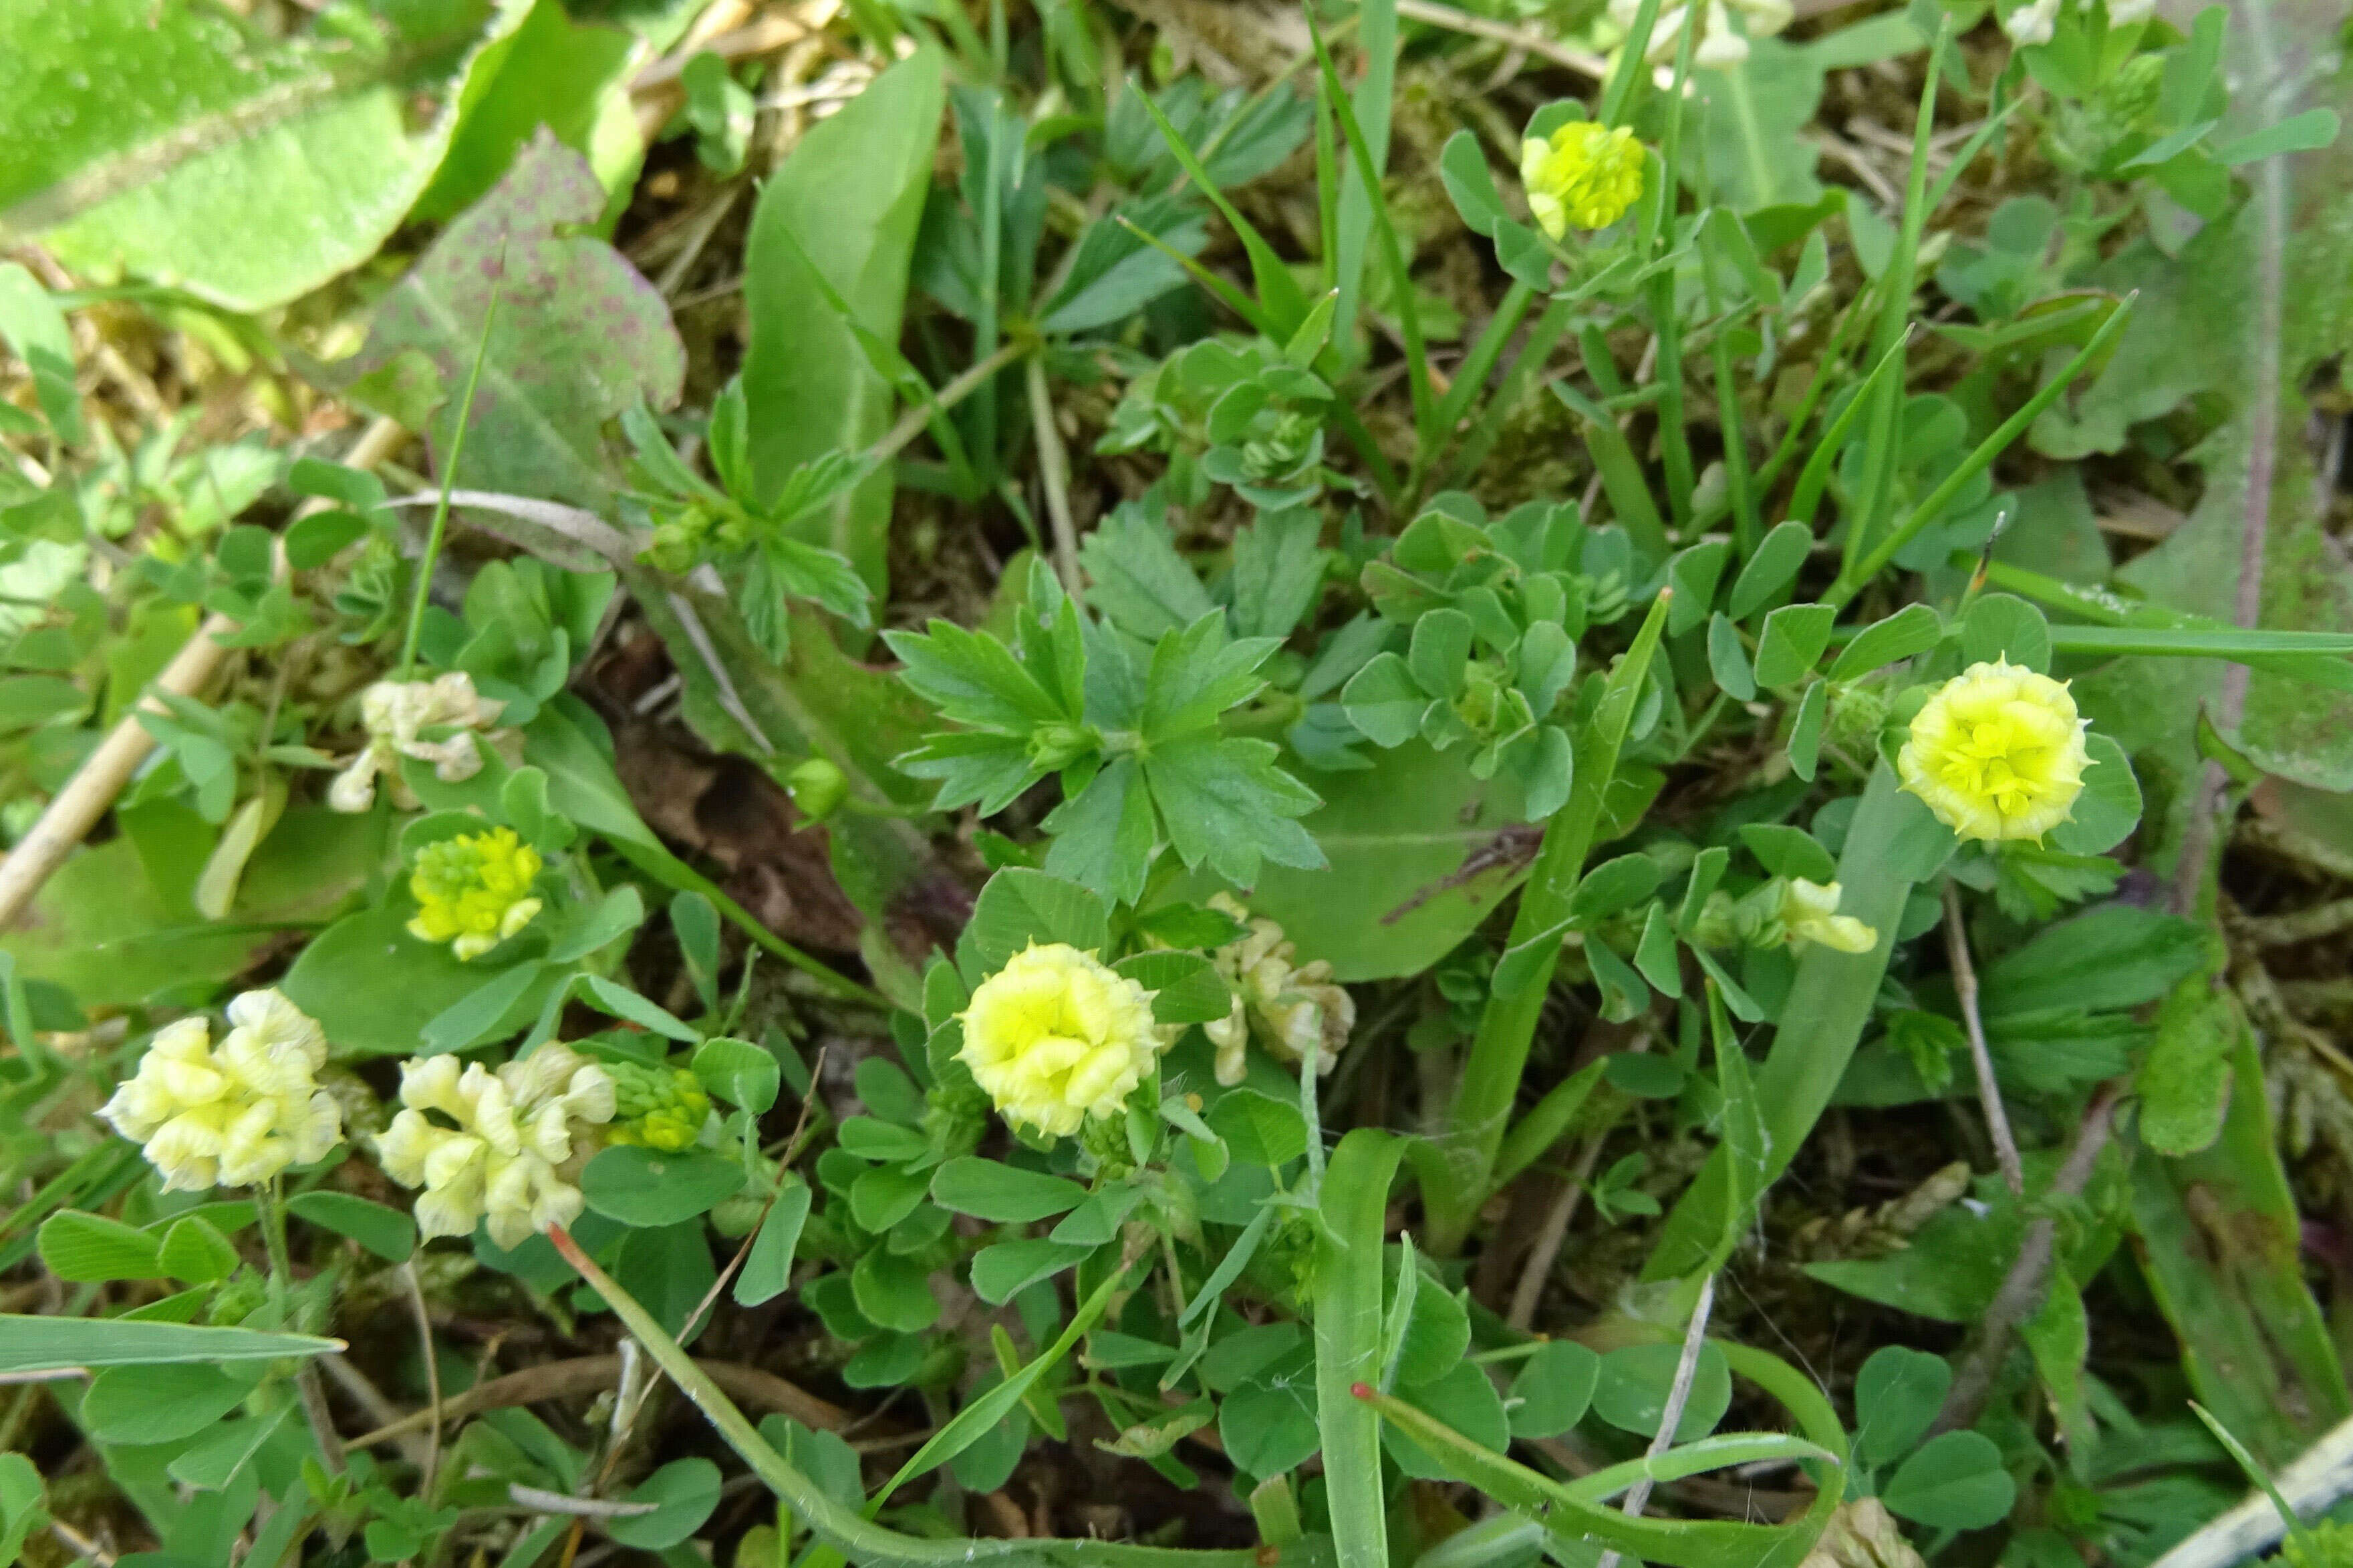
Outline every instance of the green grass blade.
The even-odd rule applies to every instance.
[[[1840,865],[1841,908],[1879,931],[1881,940],[1871,953],[1847,954],[1814,944],[1802,956],[1772,1045],[1756,1074],[1755,1089],[1768,1136],[1762,1182],[1776,1180],[1815,1127],[1852,1058],[1883,975],[1897,925],[1913,885],[1939,868],[1952,841],[1916,798],[1900,792],[1893,769],[1883,761],[1875,766],[1852,819]],[[1732,1206],[1731,1149],[1721,1143],[1672,1210],[1644,1268],[1646,1280],[1683,1279],[1704,1268],[1725,1229]]]
[[[1382,1371],[1384,1227],[1388,1192],[1403,1147],[1394,1135],[1361,1128],[1345,1135],[1333,1154],[1322,1189],[1322,1232],[1316,1242],[1314,1273],[1314,1334],[1320,1434],[1335,1549],[1346,1568],[1386,1568],[1388,1559],[1378,1415],[1351,1394],[1353,1387],[1377,1382]]]
[[[1880,319],[1874,331],[1872,352],[1874,362],[1895,351],[1899,355],[1907,341],[1918,254],[1927,216],[1927,156],[1944,59],[1954,32],[1949,21],[1940,26],[1929,55],[1918,111],[1903,220],[1896,247],[1884,272]],[[1864,483],[1849,520],[1843,563],[1851,567],[1885,509],[1894,479],[1897,433],[1903,402],[1904,378],[1900,372],[1890,381],[1880,383],[1871,403]]]
[[[1638,549],[1660,561],[1672,552],[1664,523],[1631,444],[1609,411],[1563,383],[1556,382],[1550,384],[1555,395],[1581,418],[1580,432],[1618,521],[1623,524]]]
[[[1352,170],[1366,189],[1371,235],[1377,242],[1391,289],[1408,362],[1408,382],[1419,447],[1426,448],[1433,435],[1435,409],[1426,350],[1409,271],[1381,189],[1378,152],[1386,152],[1386,125],[1378,150],[1370,142],[1349,100],[1325,42],[1310,14],[1309,24],[1325,89],[1349,153]],[[1345,333],[1354,318],[1345,274],[1339,283],[1341,301],[1335,311],[1335,333]],[[1345,247],[1348,240],[1348,205],[1344,190],[1341,239]],[[1385,0],[1366,0],[1367,12]]]
[[[1716,1568],[1797,1563],[1818,1531],[1810,1520],[1798,1525],[1769,1525],[1630,1516],[1579,1495],[1574,1489],[1482,1447],[1413,1406],[1359,1384],[1354,1400],[1394,1426],[1462,1479],[1505,1506],[1536,1519],[1558,1540],[1592,1542],[1672,1568]],[[1804,1457],[1828,1454],[1808,1443]]]
[[[1358,26],[1356,43],[1365,63],[1364,74],[1353,98],[1333,78],[1327,91],[1345,135],[1364,147],[1365,157],[1334,171],[1338,177],[1331,221],[1332,244],[1326,254],[1329,282],[1340,291],[1335,337],[1347,358],[1362,301],[1362,285],[1368,243],[1388,220],[1377,210],[1388,158],[1398,37],[1395,0],[1363,0],[1356,9]],[[1318,56],[1326,54],[1325,40],[1315,35]],[[1311,30],[1316,26],[1310,11]]]
[[[1278,345],[1287,342],[1308,315],[1309,302],[1293,277],[1259,230],[1236,209],[1148,94],[1136,94],[1181,168],[1217,209],[1242,244],[1250,265],[1258,300],[1269,325],[1259,329]],[[1131,223],[1126,225],[1132,233],[1143,232]]]
[[[1837,458],[1857,417],[1866,409],[1873,406],[1885,382],[1900,376],[1906,337],[1880,357],[1860,388],[1833,419],[1800,471],[1788,510],[1789,518],[1810,524]]]
[[[1312,1541],[1271,1554],[1262,1549],[1195,1551],[1076,1540],[933,1539],[912,1536],[877,1525],[823,1489],[774,1450],[745,1415],[636,1300],[617,1285],[559,1226],[548,1232],[558,1251],[613,1310],[651,1358],[706,1417],[726,1443],[819,1540],[867,1568],[949,1568],[964,1564],[1053,1564],[1060,1568],[1253,1568],[1271,1561],[1303,1568],[1324,1568],[1329,1555]]]
[[[1431,1251],[1446,1257],[1459,1248],[1493,1185],[1492,1173],[1558,952],[1557,932],[1565,926],[1634,710],[1662,638],[1672,594],[1662,590],[1625,655],[1608,677],[1591,721],[1575,741],[1575,780],[1568,800],[1551,819],[1512,925],[1506,964],[1517,954],[1523,981],[1506,995],[1499,984],[1483,1007],[1446,1131],[1439,1142],[1416,1143],[1418,1170],[1421,1172]]]
[[[338,1339],[194,1324],[0,1313],[0,1373],[72,1369],[280,1359],[342,1352],[347,1345]]]
[[[2115,342],[2131,314],[2137,294],[2127,296],[2079,353],[2017,411],[1989,435],[1952,473],[1918,504],[1904,522],[1859,561],[1843,569],[1824,600],[1841,606],[1930,523],[1935,521],[1966,484],[1978,475]],[[1861,520],[1871,514],[1860,513],[1849,531],[1850,546]]]

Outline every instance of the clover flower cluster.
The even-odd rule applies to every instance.
[[[418,804],[399,774],[401,760],[407,757],[433,764],[438,779],[453,784],[472,777],[484,764],[480,746],[505,739],[492,729],[505,704],[479,695],[467,673],[451,671],[431,681],[377,681],[367,688],[361,696],[361,717],[367,742],[334,778],[327,796],[329,805],[339,812],[360,813],[373,806],[378,774],[388,776],[396,804],[411,810]]]
[[[431,843],[419,850],[408,886],[420,909],[406,928],[422,942],[448,943],[460,962],[472,960],[521,931],[543,908],[543,900],[532,895],[533,885],[542,868],[543,858],[510,828],[501,827],[479,834],[462,835]]]
[[[1588,121],[1569,121],[1544,139],[1529,138],[1522,143],[1521,177],[1532,214],[1546,234],[1556,241],[1562,239],[1569,226],[1597,230],[1618,221],[1640,198],[1644,185],[1645,150],[1627,128],[1608,128]]]
[[[1167,1039],[1152,1017],[1152,992],[1102,963],[1094,954],[1063,943],[1032,943],[979,985],[960,1017],[965,1037],[959,1058],[1007,1121],[1052,1137],[1075,1134],[1089,1119],[1120,1115],[1129,1094],[1155,1067]]]
[[[2083,772],[2090,763],[2082,720],[2065,683],[1999,659],[1975,664],[1936,691],[1914,719],[1896,763],[1904,788],[1918,796],[1961,838],[1984,840],[2038,839],[2068,818],[2083,787]]]
[[[326,1045],[319,1026],[273,989],[242,993],[227,1008],[232,1028],[215,1048],[207,1020],[198,1016],[177,1021],[156,1034],[132,1079],[122,1083],[99,1112],[121,1135],[142,1143],[145,1158],[163,1174],[164,1190],[205,1191],[217,1184],[251,1187],[268,1184],[290,1166],[322,1160],[343,1136],[340,1109],[314,1079],[326,1060]]]
[[[412,1059],[402,1064],[401,1110],[376,1142],[381,1165],[393,1181],[421,1191],[414,1210],[422,1236],[468,1236],[484,1220],[492,1243],[510,1250],[550,1226],[568,1226],[585,1207],[576,1174],[596,1145],[594,1129],[612,1121],[616,1109],[615,1083],[606,1069],[560,1044],[547,1044],[524,1058],[492,1070],[444,1055]]]
[[[606,1135],[607,1142],[635,1145],[669,1152],[680,1152],[697,1143],[711,1115],[711,1100],[693,1073],[685,1068],[613,1063],[604,1068],[616,1085],[616,1110]]]
[[[1295,1065],[1314,1054],[1319,1075],[1331,1073],[1354,1027],[1356,1008],[1348,992],[1335,982],[1328,961],[1295,963],[1295,948],[1278,921],[1252,916],[1231,894],[1220,893],[1209,899],[1209,905],[1245,925],[1245,935],[1211,954],[1213,964],[1233,993],[1229,1015],[1203,1026],[1217,1052],[1215,1073],[1219,1083],[1229,1086],[1241,1082],[1246,1071],[1246,1046],[1253,1033],[1277,1058]]]

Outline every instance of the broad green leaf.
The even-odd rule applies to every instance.
[[[1880,1499],[1893,1513],[1942,1531],[1977,1529],[1996,1523],[2008,1514],[2015,1497],[2015,1482],[2002,1466],[2000,1452],[1990,1439],[1975,1431],[1953,1431],[1934,1437],[1906,1458],[1884,1486]]]
[[[2138,1132],[2144,1143],[2159,1154],[2180,1157],[2209,1148],[2221,1134],[2232,1093],[2231,1056],[2244,1026],[2233,992],[2212,984],[2205,973],[2191,973],[2178,984],[2159,1009],[2155,1038],[2133,1079],[2139,1100]]]
[[[37,1232],[37,1247],[44,1265],[58,1279],[74,1284],[160,1278],[166,1272],[162,1263],[159,1237],[102,1215],[69,1210],[51,1215]]]
[[[1554,1437],[1574,1426],[1587,1412],[1598,1379],[1600,1357],[1592,1350],[1574,1341],[1559,1340],[1542,1344],[1515,1374],[1510,1386],[1506,1405],[1513,1436],[1523,1438]]]
[[[166,987],[217,983],[245,972],[261,952],[281,939],[272,922],[314,921],[331,914],[365,878],[370,849],[368,820],[311,805],[290,809],[248,861],[228,923],[203,921],[188,905],[175,906],[155,890],[131,833],[78,851],[50,878],[35,899],[29,918],[0,938],[0,950],[14,954],[25,977],[62,984],[84,1007],[141,1004]],[[211,847],[207,839],[187,861],[189,888]],[[411,1031],[402,1047],[413,1049],[417,1037]]]
[[[41,236],[44,246],[67,265],[89,273],[129,273],[177,287],[232,310],[255,311],[288,301],[368,258],[400,223],[443,155],[459,116],[459,88],[478,53],[522,23],[529,0],[388,1],[342,16],[342,25],[275,41],[227,8],[178,0],[8,0],[0,12],[0,141],[17,150],[0,176],[0,232]]]
[[[1826,80],[1824,64],[1810,48],[1769,37],[1750,39],[1746,60],[1728,68],[1698,69],[1693,76],[1704,109],[1705,163],[1717,197],[1743,215],[1768,206],[1804,205],[1816,200],[1823,189],[1814,173],[1819,151],[1802,132],[1813,117]]]
[[[543,124],[565,144],[587,157],[605,188],[619,191],[636,173],[644,150],[623,80],[637,41],[628,33],[613,26],[571,21],[557,0],[534,0],[519,28],[484,51],[460,94],[459,124],[441,163],[416,205],[411,216],[434,222],[452,216],[488,192]]]
[[[239,1256],[228,1239],[201,1216],[186,1215],[174,1221],[164,1233],[159,1258],[166,1272],[174,1279],[192,1285],[206,1284],[227,1278],[238,1267]]]
[[[1683,1351],[1679,1342],[1627,1346],[1602,1356],[1593,1394],[1593,1412],[1608,1424],[1644,1438],[1655,1437],[1665,1411],[1666,1402]],[[1679,1443],[1707,1436],[1729,1407],[1731,1386],[1728,1367],[1720,1348],[1710,1342],[1703,1346],[1691,1390],[1674,1436]]]
[[[697,1148],[673,1152],[618,1144],[600,1152],[581,1173],[581,1189],[591,1209],[634,1227],[655,1227],[675,1225],[702,1214],[713,1205],[741,1189],[744,1179],[741,1165]]]
[[[625,1502],[656,1505],[650,1513],[618,1516],[605,1521],[605,1531],[621,1544],[654,1552],[680,1544],[699,1530],[720,1500],[722,1479],[718,1466],[706,1458],[690,1457],[665,1463],[625,1496]]]
[[[1755,661],[1755,676],[1757,685],[1772,689],[1795,684],[1810,672],[1826,647],[1836,614],[1834,607],[1818,603],[1782,605],[1767,615]]]
[[[1952,1381],[1952,1371],[1943,1357],[1897,1345],[1887,1345],[1873,1352],[1857,1374],[1854,1396],[1856,1425],[1854,1438],[1858,1458],[1878,1465],[1907,1452],[1923,1438],[1942,1405]]]
[[[607,204],[604,190],[582,156],[543,130],[489,195],[455,220],[378,309],[360,354],[333,367],[355,397],[383,405],[388,384],[408,381],[404,423],[427,422],[436,450],[448,450],[463,389],[480,353],[482,375],[455,479],[461,487],[554,500],[598,512],[610,509],[614,492],[603,431],[623,411],[647,402],[664,408],[677,400],[684,372],[684,350],[657,290],[607,244],[581,229],[596,225]]]
[[[0,1373],[83,1367],[139,1366],[277,1359],[342,1352],[342,1340],[188,1324],[0,1314]]]
[[[810,1210],[812,1194],[807,1183],[790,1175],[769,1208],[732,1290],[735,1300],[743,1306],[757,1306],[783,1293],[789,1286],[791,1269],[800,1234]]]
[[[416,1224],[407,1214],[353,1194],[319,1190],[297,1194],[288,1201],[289,1211],[296,1217],[358,1243],[363,1248],[390,1262],[404,1262],[413,1254],[417,1239]]]
[[[1916,603],[1858,632],[1832,662],[1826,675],[1833,682],[1850,680],[1894,662],[1915,657],[1935,647],[1942,635],[1942,619],[1932,606]]]
[[[1074,1181],[968,1155],[944,1162],[934,1175],[930,1189],[933,1199],[945,1208],[997,1223],[1028,1223],[1064,1213],[1085,1200],[1087,1191]]]
[[[1780,523],[1767,533],[1734,581],[1727,600],[1727,613],[1733,621],[1742,621],[1790,586],[1814,544],[1811,531],[1804,522],[1790,521]]]
[[[1036,870],[1017,867],[1005,869],[992,877],[976,901],[967,936],[987,971],[994,972],[1031,944],[1060,944],[1097,953],[1108,943],[1108,910],[1101,898],[1078,885]]]
[[[455,959],[447,944],[425,943],[406,930],[414,905],[399,898],[384,908],[346,916],[312,938],[278,987],[320,1024],[340,1050],[357,1055],[413,1054],[440,1019],[490,984],[512,985],[496,972]],[[536,1013],[558,976],[554,972],[533,968],[533,978],[516,990],[501,1017],[480,1028],[475,1037],[521,1030]]]
[[[836,114],[811,128],[760,192],[746,250],[744,298],[751,323],[742,381],[752,416],[751,454],[757,483],[773,494],[797,467],[835,450],[861,451],[881,437],[892,416],[892,388],[869,361],[859,334],[895,346],[915,235],[928,192],[944,98],[943,57],[926,47],[892,67]],[[797,527],[802,538],[847,556],[879,596],[886,585],[885,545],[893,487],[885,470]],[[847,304],[854,319],[845,321],[834,300]]]
[[[781,1071],[776,1057],[766,1049],[744,1039],[715,1036],[698,1046],[691,1058],[691,1071],[708,1092],[758,1115],[775,1105],[781,1085]]]
[[[1236,1088],[1221,1095],[1207,1114],[1208,1124],[1228,1145],[1237,1159],[1273,1167],[1284,1166],[1305,1152],[1309,1131],[1295,1106],[1248,1088]]]
[[[254,1389],[250,1377],[233,1376],[210,1364],[183,1363],[160,1366],[116,1367],[97,1373],[83,1396],[78,1416],[88,1431],[101,1442],[141,1445],[167,1443],[195,1436],[238,1406]]]

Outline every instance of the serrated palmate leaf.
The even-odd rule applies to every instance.
[[[1032,765],[1028,742],[1016,737],[987,732],[942,732],[928,737],[923,746],[896,759],[897,770],[913,777],[937,781],[939,786],[932,807],[944,811],[976,802],[983,816],[1001,811],[1023,792],[1047,775],[1047,770]]]
[[[934,619],[923,633],[886,632],[885,642],[905,666],[901,677],[952,721],[1025,737],[1035,725],[1078,718],[1060,704],[1003,642],[987,633],[968,630],[945,620]]]
[[[1219,715],[1255,695],[1266,683],[1255,673],[1281,643],[1275,637],[1250,637],[1229,640],[1222,613],[1210,612],[1179,632],[1165,634],[1155,648],[1146,681],[1142,727],[1148,739],[1155,742],[1204,729],[1216,721]]]
[[[1044,826],[1054,837],[1048,851],[1044,868],[1122,903],[1132,903],[1143,894],[1157,835],[1156,819],[1140,766],[1132,757],[1120,757],[1101,769],[1077,795],[1070,796],[1045,818]]]
[[[1254,883],[1261,859],[1313,869],[1327,864],[1321,849],[1295,819],[1320,805],[1320,797],[1276,764],[1277,748],[1270,742],[1198,732],[1156,747],[1144,759],[1145,773],[1169,840],[1188,868],[1205,864],[1239,887]]]

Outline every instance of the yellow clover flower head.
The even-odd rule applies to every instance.
[[[1558,241],[1569,227],[1599,229],[1618,221],[1641,196],[1644,185],[1645,153],[1630,130],[1606,128],[1593,121],[1571,121],[1557,128],[1548,139],[1528,139],[1523,143],[1521,174],[1531,212],[1546,235]]]
[[[1975,664],[1939,689],[1915,716],[1897,762],[1904,788],[1922,798],[1939,819],[1964,839],[2036,839],[2067,819],[2083,787],[2082,772],[2090,763],[2084,734],[2086,727],[2065,684],[2005,660]]]
[[[206,1020],[199,1016],[180,1020],[156,1034],[132,1079],[121,1084],[99,1113],[121,1135],[143,1143],[146,1157],[164,1177],[164,1190],[203,1191],[218,1184],[252,1187],[268,1183],[290,1166],[322,1160],[342,1137],[341,1109],[314,1081],[326,1060],[326,1044],[318,1026],[273,989],[239,994],[227,1009],[232,1027],[215,1050]]]
[[[587,1128],[610,1121],[616,1108],[615,1084],[606,1069],[557,1043],[491,1071],[479,1062],[462,1068],[451,1054],[410,1059],[402,1065],[401,1111],[375,1142],[385,1173],[402,1185],[423,1189],[414,1207],[422,1236],[469,1236],[486,1218],[491,1241],[511,1251],[535,1232],[575,1220],[586,1204],[575,1178],[594,1145]]]
[[[1007,1121],[1054,1137],[1076,1133],[1087,1118],[1119,1115],[1126,1098],[1155,1065],[1165,1042],[1153,1019],[1151,992],[1105,965],[1095,955],[1063,943],[1033,943],[978,986],[961,1017],[965,1039],[959,1057]]]
[[[1837,913],[1842,894],[1841,883],[1818,884],[1801,878],[1790,878],[1785,885],[1780,910],[1785,940],[1793,948],[1814,942],[1847,953],[1867,953],[1876,949],[1878,931],[1855,917]]]
[[[686,1068],[614,1063],[605,1068],[615,1083],[617,1104],[614,1121],[607,1133],[607,1142],[637,1145],[671,1153],[695,1145],[711,1113],[711,1100],[693,1073]]]
[[[512,829],[501,827],[482,834],[464,835],[431,843],[418,852],[409,888],[421,907],[407,929],[423,942],[450,942],[455,957],[469,962],[523,929],[543,906],[542,900],[529,894],[543,862],[536,851],[522,844]]]

